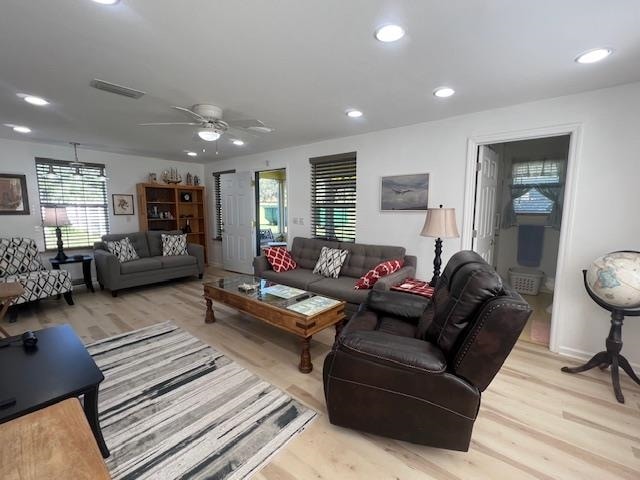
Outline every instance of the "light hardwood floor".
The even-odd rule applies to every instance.
[[[608,374],[597,369],[578,375],[561,374],[560,366],[577,364],[551,353],[545,348],[520,341],[500,372],[484,394],[469,453],[453,452],[409,444],[331,426],[326,416],[321,377],[322,361],[333,341],[333,331],[325,331],[313,339],[311,349],[314,371],[307,376],[298,372],[299,342],[293,336],[219,305],[216,324],[205,325],[201,281],[193,279],[124,291],[115,300],[106,292],[88,293],[83,286],[75,288],[75,306],[69,307],[63,301],[48,300],[20,313],[18,324],[4,324],[12,335],[61,323],[69,323],[88,342],[169,319],[216,348],[266,380],[278,386],[320,413],[319,419],[292,441],[255,476],[255,480],[358,479],[599,479],[640,479],[640,388],[622,374],[622,386],[627,402],[622,406],[615,401]],[[226,274],[220,271],[209,270],[205,279]]]

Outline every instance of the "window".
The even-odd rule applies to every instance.
[[[311,220],[312,234],[314,238],[351,242],[355,242],[356,210],[356,152],[311,158]]]
[[[72,225],[61,227],[63,241],[66,248],[79,248],[90,247],[104,235],[109,232],[109,224],[106,185],[103,177],[105,166],[101,164],[84,164],[77,169],[66,162],[40,158],[36,158],[36,169],[41,209],[43,213],[45,207],[66,207],[69,220]],[[55,249],[57,241],[54,227],[44,227],[45,249]],[[55,175],[55,179],[50,176],[51,169]]]
[[[222,240],[222,206],[220,186],[220,174],[214,173],[213,175],[214,179],[215,201],[215,206],[214,204],[215,212],[215,231],[214,238],[217,240]]]
[[[512,187],[516,193],[522,192],[522,194],[513,199],[513,209],[516,214],[547,214],[551,213],[555,201],[551,199],[549,193],[543,195],[543,191],[549,189],[557,189],[562,186],[562,177],[563,161],[557,160],[543,160],[541,161],[531,161],[514,163],[512,169]]]

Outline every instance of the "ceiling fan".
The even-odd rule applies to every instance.
[[[215,105],[201,104],[196,104],[189,108],[174,106],[172,108],[186,114],[191,118],[192,122],[177,122],[143,123],[137,125],[144,126],[164,126],[183,125],[199,127],[197,131],[198,137],[206,141],[216,141],[224,134],[234,130],[242,132],[269,133],[274,132],[273,128],[265,125],[262,121],[255,119],[250,119],[227,122],[222,119],[223,113],[223,109]]]

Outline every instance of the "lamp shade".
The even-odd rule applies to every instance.
[[[420,235],[425,237],[448,238],[458,238],[459,236],[454,208],[441,208],[428,208],[425,223]]]
[[[66,207],[44,207],[43,225],[47,227],[54,227],[71,225],[67,213]]]

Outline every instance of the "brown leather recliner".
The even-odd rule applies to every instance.
[[[451,258],[438,282],[432,300],[404,293],[372,290],[367,300],[347,324],[325,360],[323,372],[325,395],[330,420],[333,424],[416,443],[455,450],[468,451],[473,425],[479,409],[481,395],[497,373],[516,342],[531,312],[530,306],[475,252],[461,251]]]

